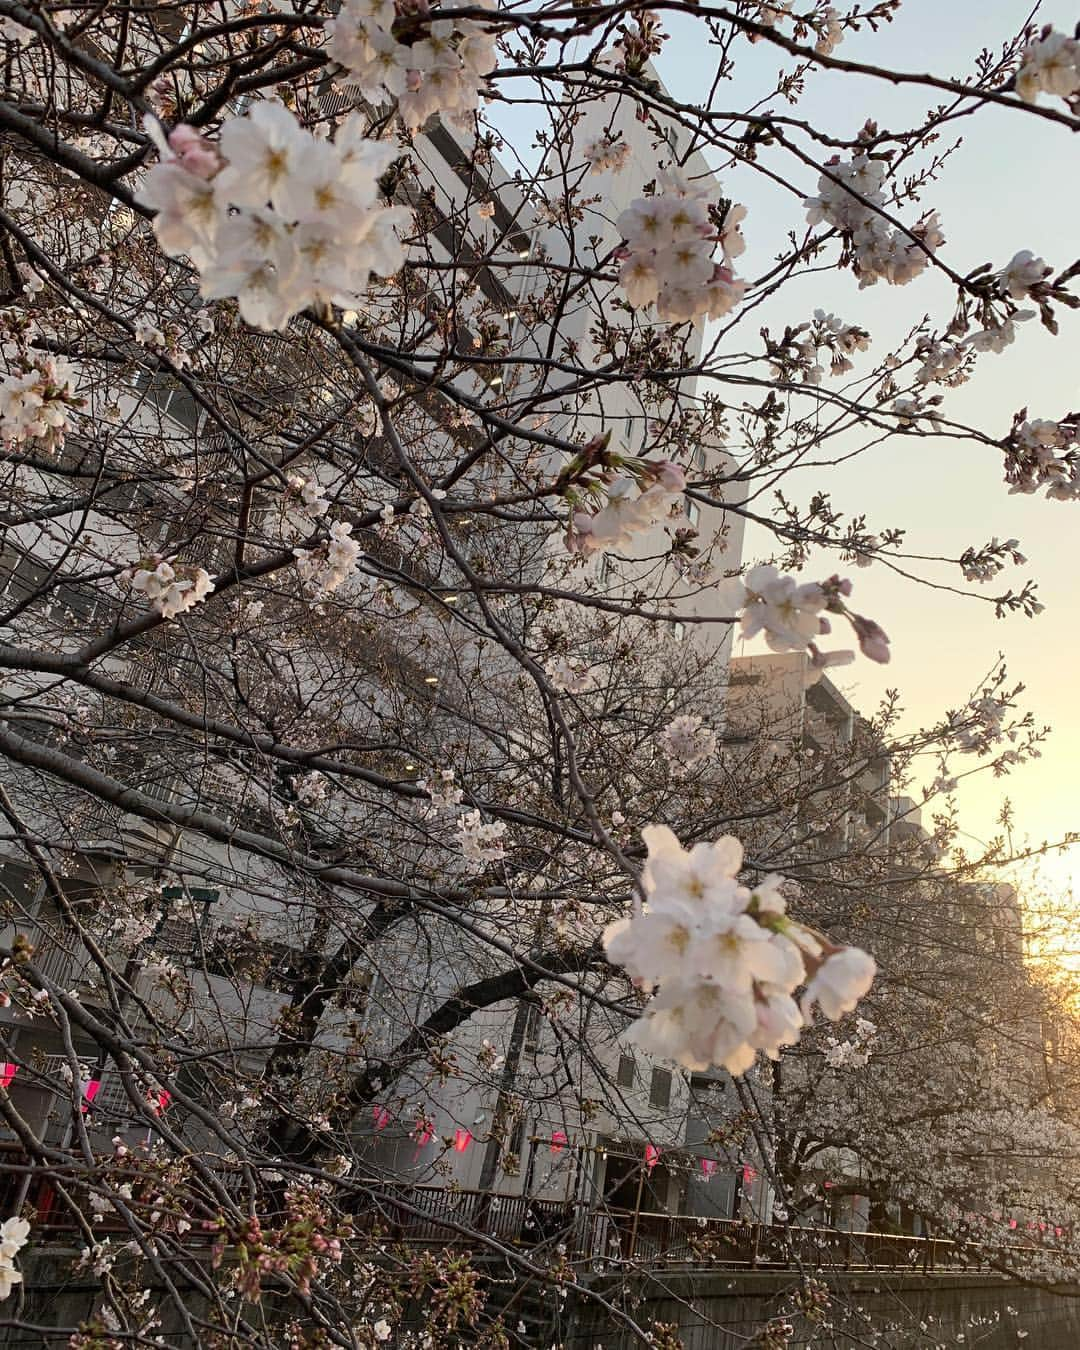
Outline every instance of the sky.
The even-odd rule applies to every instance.
[[[1029,565],[1004,572],[985,594],[1035,578],[1046,611],[1035,619],[995,617],[994,606],[915,586],[879,566],[851,571],[859,609],[880,621],[892,638],[893,661],[883,669],[864,660],[835,674],[855,706],[871,711],[887,688],[899,688],[911,730],[958,705],[1004,652],[1011,680],[1026,685],[1022,704],[1053,731],[1041,757],[1000,780],[981,774],[964,781],[957,796],[968,848],[997,832],[996,818],[1006,794],[1015,808],[1014,842],[1056,840],[1080,828],[1080,717],[1076,668],[1080,662],[1080,594],[1077,583],[1080,504],[1007,494],[997,451],[944,439],[903,437],[838,470],[809,472],[801,477],[800,501],[816,488],[828,491],[840,511],[867,514],[869,527],[906,526],[906,547],[913,553],[957,556],[967,544],[1017,537]],[[1059,269],[1080,256],[1080,179],[1075,138],[1066,130],[1007,110],[986,109],[961,129],[964,140],[922,202],[940,211],[947,241],[942,255],[962,274],[984,261],[1002,266],[1020,249],[1029,248]],[[947,391],[946,415],[1001,436],[1024,405],[1033,417],[1055,418],[1080,407],[1080,314],[1065,310],[1057,339],[1032,320],[1006,353],[982,357],[974,377],[957,391]],[[851,59],[958,77],[969,71],[980,46],[995,48],[1026,20],[1030,6],[1010,0],[906,0],[890,30],[846,38],[837,53]],[[819,307],[871,329],[877,356],[928,310],[936,317],[949,312],[952,294],[947,279],[927,276],[904,288],[859,288],[853,276],[835,272],[807,278],[805,314],[793,314],[789,298],[777,317],[797,322]],[[930,100],[925,92],[826,71],[811,82],[796,112],[820,125],[851,135],[867,116],[895,128]],[[756,177],[741,168],[726,176],[725,191],[751,208],[743,233],[755,242]],[[1080,847],[1048,864],[1047,873],[1065,883],[1080,873]],[[1071,32],[1077,12],[1061,2],[1042,6],[1039,18]],[[740,271],[750,276],[774,254],[751,243]],[[681,41],[678,57],[682,69],[706,63],[700,46]],[[760,43],[751,50],[761,80],[779,63]],[[959,575],[928,572],[955,583]]]
[[[913,553],[956,557],[969,545],[1016,537],[1029,564],[1005,572],[984,591],[995,594],[1035,578],[1046,611],[1035,619],[995,617],[994,606],[910,583],[880,565],[852,571],[858,609],[876,619],[891,636],[893,659],[887,668],[864,661],[834,673],[857,708],[872,712],[887,689],[899,689],[910,731],[963,704],[1004,652],[1011,682],[1027,686],[1022,705],[1053,730],[1041,757],[999,780],[986,773],[963,780],[957,797],[964,844],[971,849],[998,832],[997,818],[1006,795],[1014,805],[1014,844],[1054,841],[1080,826],[1080,722],[1076,669],[1080,664],[1080,592],[1076,583],[1080,504],[1007,494],[998,450],[934,438],[897,438],[841,469],[808,471],[785,485],[802,501],[822,489],[844,513],[865,513],[870,532],[895,525],[907,529],[906,548]],[[1076,139],[1063,127],[992,106],[959,123],[944,145],[962,136],[939,181],[926,189],[921,207],[939,210],[947,241],[941,255],[961,274],[984,262],[1000,268],[1025,247],[1060,269],[1080,255],[1080,182]],[[1080,406],[1080,314],[1065,310],[1057,339],[1032,320],[1007,352],[983,356],[970,382],[947,395],[945,415],[1003,437],[1021,406],[1033,417],[1057,418]],[[1028,20],[1032,6],[1017,0],[905,0],[891,26],[845,37],[837,56],[957,78],[970,72],[980,48],[996,49]],[[801,278],[752,326],[802,322],[818,307],[871,330],[878,359],[928,312],[938,320],[951,311],[953,293],[947,279],[928,274],[902,289],[879,285],[860,291],[853,275],[830,270]],[[852,136],[869,116],[883,128],[914,126],[922,110],[939,102],[929,92],[838,72],[816,71],[793,113],[829,131]],[[790,195],[783,195],[742,164],[722,174],[724,194],[749,207],[743,230],[749,246],[737,269],[746,277],[765,270],[803,216]],[[701,42],[701,26],[665,15],[671,37],[656,64],[662,79],[686,101],[702,98],[714,73],[715,49]],[[772,82],[783,61],[769,43],[739,44],[729,107],[749,107]],[[527,112],[498,117],[517,153],[529,160],[530,125]],[[1050,861],[1045,874],[1063,886],[1080,879],[1080,847]],[[1067,0],[1049,0],[1038,9],[1038,19],[1070,32],[1077,16]],[[768,550],[769,541],[750,532],[744,553]],[[960,574],[929,570],[930,578],[956,583]],[[814,176],[807,170],[804,190],[815,191]]]

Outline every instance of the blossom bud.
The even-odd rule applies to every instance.
[[[176,156],[183,168],[197,177],[208,180],[213,177],[221,167],[222,162],[216,148],[188,124],[180,123],[173,128],[167,138],[169,147]]]
[[[861,652],[870,659],[886,665],[890,659],[889,639],[882,628],[876,622],[854,613],[851,617]]]
[[[665,459],[654,463],[647,461],[644,467],[644,475],[653,479],[658,486],[671,493],[680,493],[686,490],[686,474],[684,469],[669,459]]]

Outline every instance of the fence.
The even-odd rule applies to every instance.
[[[989,1253],[983,1245],[944,1239],[799,1226],[782,1226],[736,1220],[630,1211],[481,1191],[422,1186],[360,1191],[345,1199],[358,1231],[377,1232],[387,1240],[417,1245],[484,1248],[484,1236],[504,1246],[561,1251],[569,1260],[679,1266],[700,1264],[731,1269],[781,1269],[790,1268],[923,1272],[989,1269]],[[20,1202],[37,1229],[60,1233],[75,1227],[49,1176],[37,1174],[17,1145],[0,1143],[0,1215],[12,1215]],[[51,1176],[77,1197],[85,1164],[73,1157],[71,1165],[50,1166]],[[240,1172],[221,1173],[219,1180],[227,1192],[242,1189]],[[103,1232],[121,1226],[117,1215],[109,1215],[94,1227]]]

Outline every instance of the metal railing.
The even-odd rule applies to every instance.
[[[986,1249],[978,1244],[909,1235],[766,1224],[743,1220],[642,1212],[478,1191],[416,1186],[381,1192],[358,1218],[363,1226],[381,1229],[388,1237],[413,1244],[475,1245],[478,1232],[510,1245],[559,1247],[569,1259],[677,1265],[705,1264],[732,1268],[763,1269],[802,1266],[848,1270],[888,1270],[920,1272],[988,1269]]]
[[[486,1249],[482,1236],[512,1248],[557,1251],[571,1261],[615,1265],[634,1262],[649,1266],[707,1266],[712,1269],[749,1270],[803,1269],[845,1271],[888,1271],[910,1274],[990,1270],[992,1247],[948,1239],[802,1226],[782,1226],[742,1220],[630,1211],[496,1193],[429,1186],[404,1186],[364,1192],[342,1202],[352,1210],[356,1230],[408,1245]],[[39,1231],[61,1235],[77,1226],[60,1200],[53,1180],[60,1180],[68,1194],[79,1195],[79,1178],[86,1164],[72,1156],[72,1165],[50,1168],[50,1174],[27,1173],[29,1161],[17,1144],[0,1142],[0,1213],[11,1215],[18,1203]],[[240,1169],[224,1170],[219,1180],[239,1200],[243,1185]],[[94,1226],[103,1233],[123,1226],[118,1216],[108,1215]],[[1008,1244],[999,1254],[1019,1252],[1019,1244]]]

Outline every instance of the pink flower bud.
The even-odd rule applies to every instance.
[[[890,657],[889,638],[877,623],[860,615],[854,614],[850,616],[862,653],[870,659],[883,664],[889,663]]]
[[[685,491],[686,485],[686,474],[684,469],[669,459],[665,459],[654,463],[645,463],[645,474],[652,479],[667,492],[678,493]]]
[[[180,123],[174,127],[168,136],[168,145],[184,169],[196,176],[205,179],[211,179],[221,167],[221,160],[216,148],[198,132],[188,124]]]

